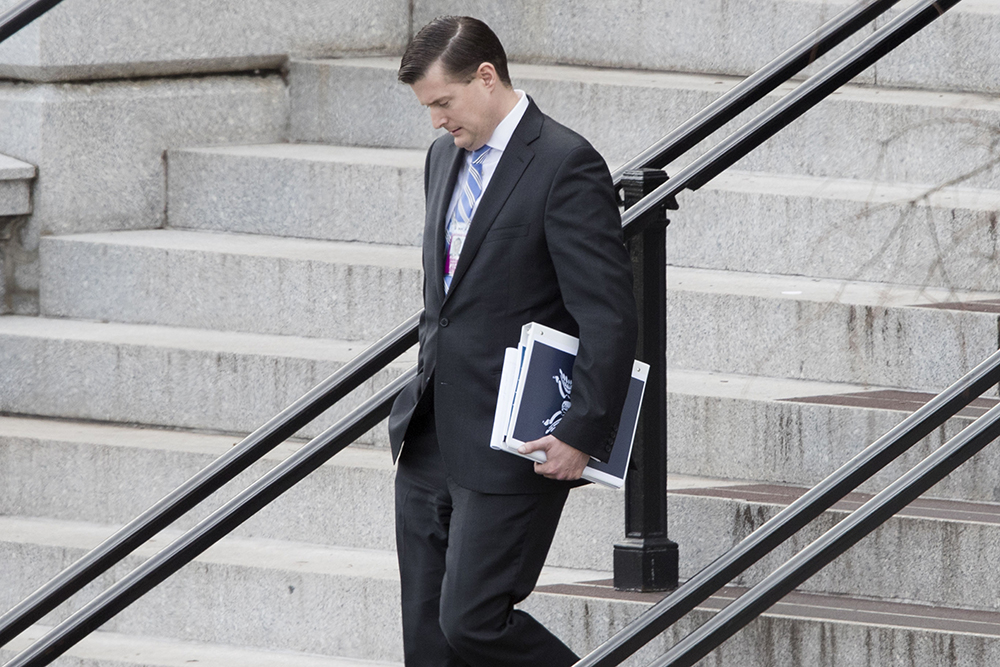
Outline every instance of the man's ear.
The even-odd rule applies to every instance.
[[[499,80],[495,67],[490,62],[483,62],[476,71],[476,78],[480,79],[487,88],[490,89],[494,88]]]

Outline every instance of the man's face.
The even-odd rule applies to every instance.
[[[478,149],[488,141],[498,123],[491,94],[497,83],[492,66],[484,65],[469,83],[455,80],[444,72],[439,62],[435,62],[423,77],[411,86],[420,103],[430,110],[431,119],[434,129],[444,128],[451,133],[456,146],[472,151]]]

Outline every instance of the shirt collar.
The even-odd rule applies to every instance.
[[[524,91],[518,89],[514,91],[519,95],[519,100],[513,108],[495,129],[490,138],[486,143],[493,150],[499,152],[504,151],[517,126],[521,120],[528,107],[528,98]]]

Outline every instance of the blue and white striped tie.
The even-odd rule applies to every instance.
[[[457,203],[446,224],[445,251],[444,284],[445,293],[447,294],[467,235],[475,205],[483,190],[483,177],[482,173],[483,163],[491,147],[485,145],[472,153],[472,161],[460,195]]]

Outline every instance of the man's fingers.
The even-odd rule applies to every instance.
[[[538,440],[530,441],[525,443],[518,448],[518,451],[522,454],[527,454],[539,450],[547,452],[551,444],[544,439],[540,439]]]

